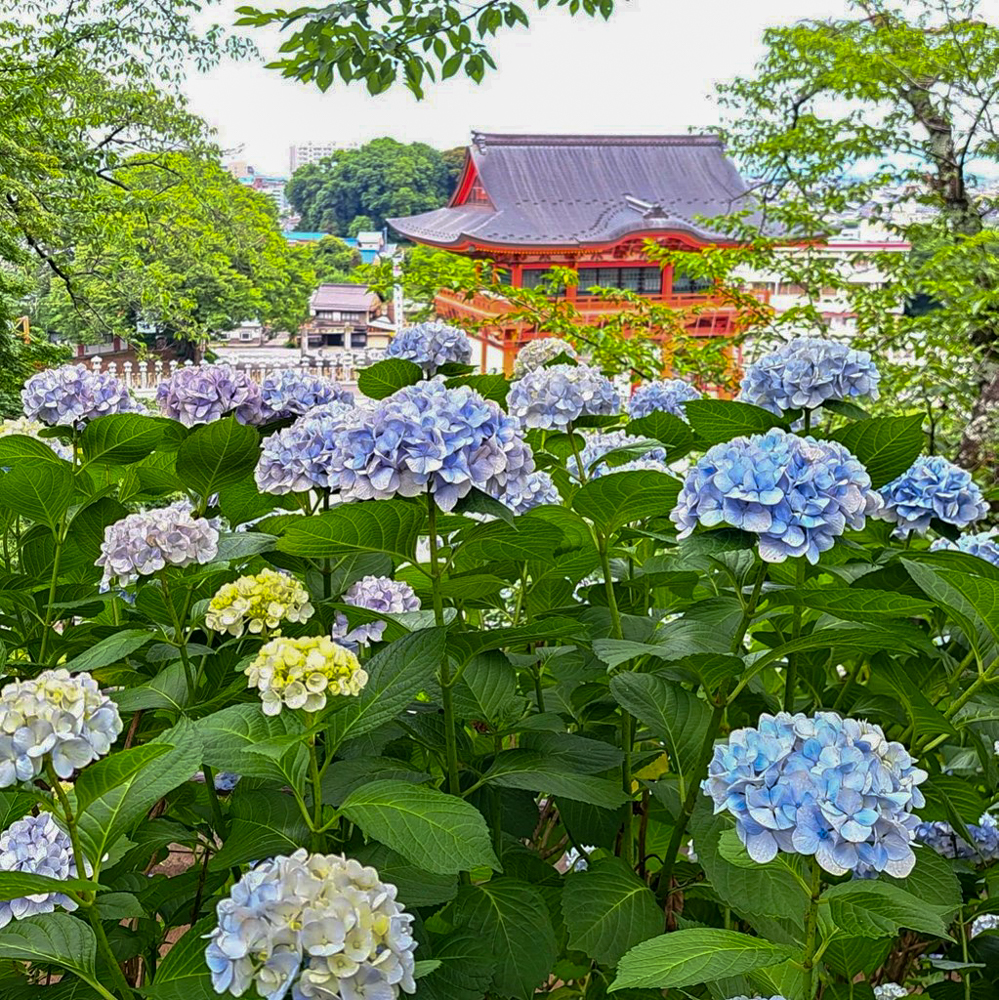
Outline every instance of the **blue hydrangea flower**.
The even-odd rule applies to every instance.
[[[583,431],[581,435],[585,444],[580,450],[579,459],[586,477],[590,478],[604,474],[611,469],[611,464],[599,461],[610,452],[632,447],[640,440],[622,430],[620,431]],[[636,460],[645,460],[665,462],[667,455],[665,448],[653,448],[636,456]],[[567,463],[567,472],[578,479],[582,478],[574,456],[569,456]]]
[[[747,368],[741,386],[740,400],[757,405],[777,414],[794,409],[814,409],[826,402],[879,397],[880,374],[869,353],[852,349],[846,345],[818,338],[798,338],[763,356]]]
[[[520,379],[536,369],[544,367],[547,363],[563,354],[578,361],[578,354],[575,348],[566,341],[559,338],[549,337],[544,337],[530,340],[520,348],[514,360],[513,371],[513,379]]]
[[[473,350],[466,332],[438,321],[420,323],[406,328],[395,334],[386,351],[386,356],[412,361],[421,367],[427,376],[431,376],[442,366],[449,363],[468,364]]]
[[[983,933],[999,929],[999,914],[984,914],[975,918],[972,923],[969,937],[973,938]]]
[[[805,556],[813,564],[848,527],[859,531],[880,507],[879,495],[872,491],[870,477],[856,458],[839,443],[799,437],[774,428],[765,435],[738,438],[711,447],[688,474],[671,518],[680,530],[677,537],[687,537],[698,523],[708,527],[726,524],[759,535],[759,552],[764,561],[780,562],[789,557]]]
[[[931,551],[951,550],[964,552],[978,557],[994,565],[999,567],[999,537],[993,532],[987,531],[973,534],[963,534],[955,541],[945,538],[939,538],[933,541],[930,547]]]
[[[984,813],[977,824],[968,824],[966,828],[972,839],[972,844],[968,844],[947,822],[929,822],[919,824],[915,831],[915,839],[945,857],[952,859],[973,859],[987,862],[999,859],[999,824],[991,813]]]
[[[440,509],[448,511],[474,487],[496,498],[511,489],[519,489],[523,478],[534,470],[533,453],[523,439],[519,423],[496,404],[466,386],[448,388],[440,381],[429,381],[404,388],[366,410],[337,436],[337,454],[333,459],[343,499],[382,499],[394,496],[415,496],[431,491]]]
[[[538,368],[512,384],[508,395],[507,406],[510,413],[520,419],[527,427],[563,430],[581,416],[613,415],[621,410],[620,398],[611,381],[596,369],[581,365],[554,365],[548,368]]]
[[[374,611],[397,614],[419,610],[422,604],[411,586],[405,582],[393,580],[389,577],[369,575],[357,581],[342,596],[343,603],[356,607]],[[337,612],[332,631],[332,638],[360,644],[380,641],[387,625],[386,621],[375,621],[361,624],[351,630],[346,617],[342,612]]]
[[[888,982],[873,987],[873,991],[875,1000],[900,1000],[900,998],[909,996],[909,992],[905,987],[896,983]]]
[[[350,407],[354,405],[353,395],[347,388],[332,381],[298,369],[285,369],[276,374],[268,375],[261,384],[261,407],[260,422],[266,422],[283,418],[300,416],[326,404],[337,404]]]
[[[396,886],[382,882],[376,870],[339,855],[309,854],[302,848],[290,856],[278,856],[255,866],[232,887],[229,896],[217,904],[218,926],[210,934],[205,956],[215,992],[240,997],[253,986],[263,1000],[281,1000],[290,994],[293,1000],[320,1000],[337,997],[343,1000],[395,1000],[400,991],[415,993],[413,919],[396,900]]]
[[[701,790],[713,800],[715,813],[728,812],[735,817],[737,834],[754,861],[767,864],[780,851],[812,856],[829,874],[866,876],[881,872],[897,877],[907,877],[916,861],[911,845],[920,818],[912,812],[925,804],[918,785],[928,777],[900,743],[888,741],[879,726],[826,712],[808,715],[783,713],[761,715],[758,727],[734,730],[726,743],[717,745]]]
[[[160,383],[157,389],[157,402],[163,414],[188,426],[211,422],[233,412],[241,423],[253,424],[261,422],[261,387],[245,373],[227,363],[206,363],[178,368],[171,376]]]
[[[593,474],[595,478],[613,473],[637,471],[652,471],[667,474],[671,471],[662,459],[644,456],[623,463],[619,465],[611,466],[605,464],[597,467]]]
[[[669,379],[646,382],[637,387],[629,400],[627,408],[630,418],[637,419],[644,417],[655,411],[663,411],[686,421],[688,421],[682,403],[703,398],[703,394],[688,383],[680,379]]]
[[[27,380],[21,393],[24,412],[27,417],[50,426],[64,426],[82,429],[88,421],[104,415],[131,412],[142,412],[144,408],[130,397],[126,384],[108,372],[94,372],[81,363],[42,370]]]
[[[516,484],[516,488],[512,490],[508,489],[499,499],[517,514],[521,514],[535,507],[543,505],[561,505],[561,497],[550,475],[543,471],[534,471]]]
[[[905,473],[881,489],[880,493],[884,500],[883,518],[897,524],[896,533],[903,536],[912,532],[925,533],[933,517],[962,529],[986,516],[988,507],[981,490],[973,480],[970,473],[940,456],[924,456],[917,459]]]

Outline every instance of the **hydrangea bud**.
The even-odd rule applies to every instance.
[[[595,368],[563,364],[534,370],[512,384],[507,401],[508,410],[528,427],[533,428],[564,430],[582,416],[614,415],[621,409],[620,397],[610,380]]]
[[[859,461],[840,444],[795,436],[776,428],[763,435],[741,437],[711,447],[687,475],[677,503],[669,517],[678,525],[680,539],[689,535],[698,523],[708,527],[726,524],[758,535],[760,557],[769,562],[780,562],[789,557],[805,556],[813,564],[848,527],[859,531],[881,506],[879,496],[872,491],[870,477]]]
[[[357,696],[368,681],[368,676],[353,653],[324,636],[293,639],[278,637],[265,644],[247,670],[248,686],[259,689],[263,710],[266,715],[278,715],[284,707],[312,712],[320,711],[327,704],[327,696]]]
[[[829,401],[840,401],[863,398],[878,399],[880,374],[869,353],[853,349],[846,345],[818,338],[798,338],[763,356],[747,368],[741,384],[740,400],[762,407],[776,414],[795,409],[813,409]]]
[[[225,363],[206,363],[180,367],[171,376],[160,383],[157,389],[157,402],[163,414],[188,426],[209,423],[233,412],[241,423],[253,424],[261,421],[261,388],[247,373]]]
[[[925,803],[918,786],[927,777],[900,743],[887,740],[879,726],[822,711],[813,717],[785,712],[761,716],[757,727],[734,730],[726,743],[717,745],[701,790],[713,800],[716,813],[727,811],[736,818],[736,831],[754,862],[767,863],[780,851],[810,856],[829,874],[842,875],[850,871],[860,876],[883,872],[896,877],[907,877],[916,861],[911,845],[920,820],[913,812]]]
[[[205,954],[215,992],[241,996],[253,985],[264,1000],[280,1000],[290,992],[294,1000],[393,1000],[400,992],[415,993],[412,918],[396,900],[396,886],[382,882],[376,870],[343,856],[311,854],[302,849],[289,856],[279,856],[261,863],[247,873],[217,905],[218,926],[210,934]]]
[[[445,324],[438,320],[418,324],[408,327],[395,334],[386,351],[386,356],[411,361],[420,366],[429,378],[443,365],[451,363],[468,364],[471,358],[472,346],[468,337],[462,330]]]
[[[36,816],[28,816],[16,821],[0,834],[0,872],[19,872],[44,876],[55,879],[74,879],[78,876],[70,838],[55,822],[51,812],[41,812]],[[57,905],[69,911],[77,910],[77,904],[63,893],[46,892],[0,902],[0,929],[12,921],[39,914],[52,913]]]
[[[223,585],[210,601],[206,616],[206,627],[217,632],[226,632],[239,638],[245,630],[253,634],[274,634],[283,621],[295,623],[307,621],[314,612],[308,593],[298,580],[287,574],[266,568],[256,574],[243,576],[234,581]]]
[[[688,421],[682,403],[703,398],[703,394],[690,384],[680,379],[650,381],[639,385],[634,391],[627,405],[628,414],[633,419],[639,419],[657,411],[668,413],[682,420]]]
[[[906,472],[882,488],[880,492],[884,500],[883,518],[897,524],[896,533],[903,536],[912,532],[925,533],[934,518],[962,529],[986,516],[989,507],[978,485],[973,481],[970,473],[940,456],[924,456],[917,459]]]
[[[0,421],[0,437],[12,435],[20,435],[29,437],[39,440],[53,451],[59,457],[69,461],[73,458],[72,449],[56,438],[40,436],[40,432],[45,429],[45,425],[38,421],[32,420],[24,416]]]
[[[352,584],[342,597],[343,603],[368,610],[396,614],[419,610],[422,604],[410,585],[401,581],[395,581],[388,577],[368,575]],[[342,612],[337,612],[332,632],[333,638],[355,643],[380,642],[387,623],[383,621],[375,621],[361,624],[351,630],[346,617]]]
[[[354,399],[349,389],[332,381],[298,369],[284,369],[277,373],[266,376],[261,383],[261,410],[260,423],[283,418],[301,416],[321,406],[332,403],[347,407],[354,406]]]
[[[544,337],[530,340],[520,348],[514,360],[513,371],[513,379],[518,380],[524,378],[528,373],[543,367],[555,358],[563,354],[578,361],[578,354],[575,348],[568,342],[559,338],[549,337]]]
[[[8,683],[0,691],[0,788],[31,780],[41,773],[46,756],[50,758],[56,774],[66,780],[74,771],[107,754],[123,728],[116,704],[101,692],[95,680],[86,671],[71,676],[66,669],[45,670],[35,678]]]
[[[130,397],[126,384],[108,372],[94,372],[81,363],[42,370],[27,380],[21,393],[24,412],[28,418],[50,426],[63,426],[81,429],[91,420],[103,415],[143,411],[143,407]]]
[[[987,531],[973,534],[967,533],[962,535],[954,541],[944,538],[935,539],[930,547],[930,551],[957,551],[964,552],[982,559],[995,566],[999,566],[999,537],[993,532]]]
[[[102,584],[107,587],[115,580],[124,587],[144,576],[154,573],[168,566],[183,567],[193,563],[204,564],[214,559],[218,551],[219,531],[209,520],[192,517],[191,512],[173,506],[132,514],[106,527],[100,555],[95,564],[104,569]]]

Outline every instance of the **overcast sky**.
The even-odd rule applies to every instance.
[[[751,69],[761,52],[760,39],[766,26],[791,23],[801,17],[838,15],[844,11],[847,0],[619,0],[619,10],[608,22],[582,17],[573,18],[555,8],[532,14],[532,28],[504,32],[492,48],[498,67],[478,86],[462,76],[430,89],[421,103],[401,86],[374,98],[359,84],[343,87],[338,82],[324,96],[314,86],[283,79],[277,71],[263,69],[264,58],[248,63],[225,63],[208,74],[192,76],[187,89],[194,110],[214,126],[225,149],[237,150],[261,171],[287,174],[289,144],[314,138],[361,142],[385,135],[408,141],[424,141],[442,148],[466,144],[471,129],[512,132],[685,133],[692,126],[711,126],[719,116],[710,96],[715,83]],[[276,47],[272,37],[256,29],[251,33],[265,54]],[[231,10],[249,0],[222,0],[223,9]]]

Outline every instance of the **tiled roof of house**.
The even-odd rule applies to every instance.
[[[365,285],[353,284],[321,284],[313,294],[310,303],[313,310],[323,310],[357,312],[365,311],[370,312],[380,304],[380,298]]]

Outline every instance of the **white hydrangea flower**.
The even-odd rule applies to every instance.
[[[284,707],[316,713],[325,707],[328,695],[357,696],[367,683],[368,676],[353,653],[324,636],[311,636],[295,639],[278,637],[265,644],[247,670],[248,686],[258,688],[265,715],[278,715]]]
[[[278,856],[256,866],[231,889],[230,896],[217,904],[218,927],[210,934],[205,954],[215,992],[241,996],[253,985],[264,1000],[281,1000],[291,989],[292,1000],[394,1000],[400,992],[415,993],[412,918],[396,900],[396,886],[381,882],[377,871],[345,856],[314,854],[301,849],[290,856]]]
[[[41,772],[46,755],[50,756],[55,772],[62,778],[69,778],[74,771],[107,754],[123,728],[117,705],[102,693],[93,677],[85,671],[72,676],[66,669],[45,670],[35,679],[10,682],[0,692],[0,788],[31,780]]]
[[[227,632],[238,638],[246,630],[253,634],[275,633],[283,620],[294,623],[307,621],[314,612],[308,593],[298,580],[287,574],[266,568],[259,573],[240,577],[236,581],[223,585],[210,601],[206,617],[206,627],[217,632]]]
[[[568,342],[559,338],[551,337],[544,337],[530,340],[521,347],[514,360],[513,371],[513,379],[520,379],[536,369],[540,368],[560,355],[565,355],[575,360],[579,357],[575,348]]]

